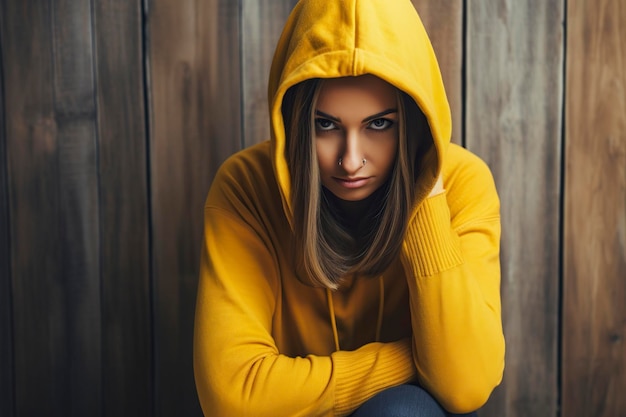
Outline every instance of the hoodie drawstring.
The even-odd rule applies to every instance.
[[[384,297],[385,299],[384,281],[382,275],[379,278],[379,302],[377,320],[375,338],[376,343],[380,341],[384,311]],[[334,342],[336,351],[340,351],[340,347],[333,300],[331,289],[326,288],[327,301],[333,334]]]
[[[376,330],[375,339],[376,343],[380,341],[380,337],[382,325],[384,310],[384,297],[385,299],[384,283],[382,275],[379,278],[379,306],[378,313]]]
[[[335,316],[333,300],[331,291],[328,287],[326,290],[327,300],[327,305],[328,303],[330,317],[334,340],[335,346],[335,350],[338,351],[340,350],[339,340],[338,337],[338,333]]]

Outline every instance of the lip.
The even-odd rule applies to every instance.
[[[344,178],[332,177],[337,183],[346,188],[353,189],[359,188],[365,186],[369,181],[371,177],[348,178]]]

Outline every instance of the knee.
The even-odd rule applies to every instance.
[[[372,416],[383,417],[446,417],[446,413],[432,396],[420,387],[413,385],[400,385],[381,392],[363,404],[353,415],[353,417],[368,417]]]

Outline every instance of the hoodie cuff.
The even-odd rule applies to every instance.
[[[335,411],[337,416],[344,416],[351,413],[371,397],[385,389],[408,382],[416,378],[416,371],[413,362],[411,343],[411,339],[404,339],[396,342],[386,343],[375,343],[369,344],[355,351],[338,351],[332,355],[336,379],[335,392]]]
[[[417,209],[409,223],[403,244],[403,262],[412,269],[415,276],[431,276],[459,265],[464,262],[461,254],[459,237],[451,228],[450,213],[445,192],[426,199]]]

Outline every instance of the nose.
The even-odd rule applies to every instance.
[[[365,157],[363,151],[358,131],[347,131],[346,133],[344,147],[342,154],[340,155],[341,161],[341,166],[348,175],[354,174],[364,166],[363,162]]]

